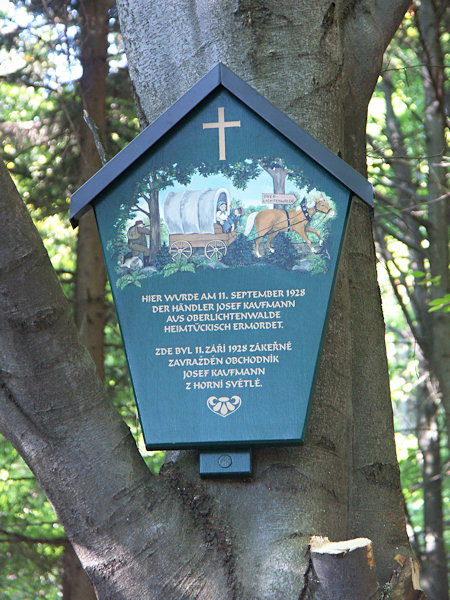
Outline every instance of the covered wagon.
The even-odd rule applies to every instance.
[[[164,219],[169,232],[169,250],[174,261],[180,258],[189,258],[195,248],[202,248],[207,259],[212,260],[219,260],[226,254],[228,246],[236,240],[236,231],[228,231],[223,222],[223,217],[230,214],[231,206],[231,199],[229,191],[225,188],[218,189],[186,190],[178,192],[168,192],[164,202]]]

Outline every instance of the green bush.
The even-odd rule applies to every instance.
[[[236,240],[228,246],[227,253],[222,259],[222,262],[227,265],[236,267],[241,266],[247,266],[255,263],[256,259],[253,252],[253,242],[244,235],[242,234],[238,234]]]
[[[185,258],[181,258],[166,264],[163,269],[163,274],[165,278],[179,272],[195,272],[195,265],[191,262],[190,262]]]
[[[268,264],[277,266],[289,270],[293,267],[298,257],[297,252],[288,235],[288,234],[281,232],[272,241],[271,245],[275,251],[269,255],[266,255],[265,259]]]
[[[118,288],[122,290],[129,285],[133,285],[137,287],[142,287],[141,281],[146,278],[146,274],[142,274],[138,271],[134,271],[130,273],[127,273],[118,278],[116,283]]]
[[[324,274],[328,272],[329,266],[329,261],[325,258],[323,254],[317,254],[312,256],[311,261],[311,265],[308,269],[310,273],[314,275],[323,273]]]
[[[169,249],[166,243],[164,243],[156,255],[154,259],[153,264],[158,271],[163,270],[166,265],[172,263],[172,258],[170,254]]]

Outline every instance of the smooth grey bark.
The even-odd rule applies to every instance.
[[[445,108],[445,70],[439,66],[444,64],[444,53],[441,45],[439,11],[443,7],[430,0],[423,0],[416,16],[417,24],[420,33],[423,51],[421,58],[424,64],[423,74],[425,105],[425,123],[427,158],[429,168],[428,181],[428,207],[430,244],[429,255],[431,276],[440,276],[439,282],[430,289],[431,299],[442,298],[450,292],[448,230],[450,216],[448,208],[448,177],[444,157],[448,155],[448,147],[446,143],[446,131],[448,124]],[[446,414],[447,432],[450,436],[450,321],[447,314],[441,310],[433,312],[430,316],[431,324],[429,342],[430,347],[429,362],[432,372],[438,380],[442,401]]]
[[[52,502],[100,598],[111,600],[187,599],[296,600],[304,592],[309,565],[307,550],[311,534],[337,539],[360,536],[373,538],[379,579],[384,582],[390,575],[397,552],[408,554],[394,446],[380,300],[376,280],[370,211],[359,199],[353,202],[347,243],[340,267],[305,444],[300,448],[267,448],[255,450],[254,477],[237,481],[201,481],[195,452],[171,453],[158,479],[151,476],[138,453],[129,431],[108,403],[88,353],[80,343],[63,297],[35,231],[3,168],[0,172],[0,199],[6,218],[0,222],[0,430],[11,440],[33,470]],[[122,0],[117,2],[133,81],[143,116],[150,122],[220,60],[337,153],[362,169],[365,113],[383,51],[407,6],[407,2],[309,2],[204,1],[151,2]],[[355,136],[344,135],[352,113],[355,118]],[[356,53],[363,72],[354,80]]]

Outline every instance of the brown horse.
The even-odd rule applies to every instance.
[[[309,222],[316,212],[323,213],[327,215],[332,216],[334,212],[323,194],[319,193],[313,197],[313,201],[308,203],[307,208],[303,209],[299,207],[290,210],[270,209],[263,210],[255,214],[254,223],[257,232],[256,247],[256,256],[262,257],[259,246],[263,238],[267,235],[266,246],[271,253],[275,252],[270,243],[279,232],[285,232],[291,230],[296,231],[308,245],[312,253],[317,253],[310,240],[307,233],[314,233],[319,239],[319,246],[323,245],[322,237],[318,231],[309,226]],[[253,224],[250,220],[253,215],[250,215],[245,233],[248,234]]]

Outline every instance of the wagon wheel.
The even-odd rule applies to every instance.
[[[173,261],[183,258],[190,258],[192,254],[192,247],[190,243],[185,240],[174,242],[170,245],[169,251]]]
[[[206,257],[210,260],[221,260],[226,254],[227,250],[227,246],[221,239],[211,241],[206,244],[204,252]]]

